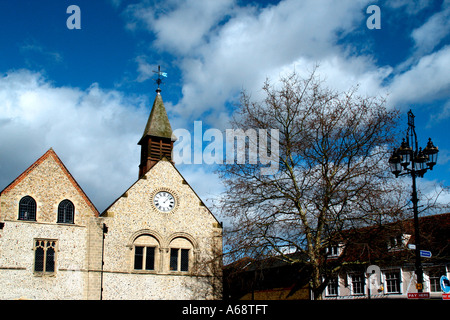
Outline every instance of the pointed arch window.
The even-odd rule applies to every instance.
[[[35,255],[35,262],[34,269],[35,273],[42,273],[51,274],[55,273],[56,247],[57,240],[36,239],[34,247]]]
[[[65,199],[66,200],[61,201],[58,207],[58,216],[57,223],[68,223],[73,224],[74,222],[74,213],[75,211],[73,203],[69,200]]]
[[[20,200],[19,205],[19,215],[18,219],[21,220],[36,221],[36,202],[33,198],[29,196],[25,196]]]

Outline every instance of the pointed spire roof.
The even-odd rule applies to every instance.
[[[158,90],[156,90],[157,94],[154,101],[151,112],[146,125],[143,135],[140,140],[138,144],[142,144],[141,143],[144,137],[149,136],[153,136],[167,138],[172,138],[172,131],[170,123],[163,102],[163,100],[160,93],[161,91],[158,87]]]

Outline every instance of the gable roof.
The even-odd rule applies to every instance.
[[[349,230],[345,235],[344,245],[345,249],[344,252],[337,260],[348,262],[363,261],[377,261],[378,264],[386,264],[401,263],[409,259],[414,256],[414,250],[408,249],[407,244],[415,244],[414,227],[414,219],[408,219],[383,225],[371,226],[353,230]],[[421,242],[421,249],[431,251],[433,254],[432,258],[426,261],[448,261],[450,258],[450,240],[448,237],[450,230],[450,213],[419,217],[419,221]],[[390,240],[400,235],[408,235],[400,245],[390,246]]]
[[[148,172],[143,175],[145,176],[146,175],[154,169],[160,161],[165,161],[169,163],[175,170],[180,176],[186,184],[191,190],[195,195],[203,204],[208,211],[217,222],[221,229],[222,225],[219,221],[211,211],[204,203],[202,200],[195,191],[186,180],[184,177],[175,166],[171,161],[169,161],[165,158],[163,158],[163,159],[159,161],[147,171]],[[140,177],[138,180],[134,182],[131,186],[109,205],[99,216],[103,216],[113,205],[137,183],[137,182],[142,179]]]
[[[18,184],[26,178],[30,173],[47,159],[51,157],[58,165],[74,187],[85,201],[97,217],[100,215],[98,211],[92,202],[68,170],[52,148],[51,147],[48,151],[37,160],[6,187],[1,191],[0,190],[0,195],[6,194],[14,188]]]

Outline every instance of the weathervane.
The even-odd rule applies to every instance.
[[[158,75],[158,78],[155,80],[158,86],[157,90],[155,91],[158,93],[160,93],[161,92],[160,85],[162,82],[161,76],[162,77],[167,77],[167,73],[165,72],[161,72],[160,66],[158,66],[158,71],[152,71]]]

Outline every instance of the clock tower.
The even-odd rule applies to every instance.
[[[163,102],[161,95],[161,90],[158,85],[156,98],[155,98],[150,115],[147,122],[143,135],[138,143],[141,147],[141,153],[138,178],[140,178],[146,173],[160,160],[164,158],[172,162],[172,155],[173,143],[176,139],[174,136],[172,139],[172,130]]]

